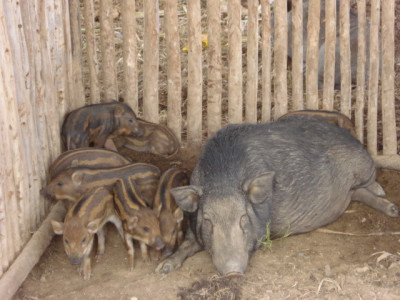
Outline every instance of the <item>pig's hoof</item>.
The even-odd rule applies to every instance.
[[[84,280],[89,280],[91,276],[90,272],[89,274],[84,274],[83,277]]]
[[[397,206],[393,204],[392,204],[388,207],[387,214],[389,216],[394,217],[398,217],[399,215],[399,211]]]
[[[174,268],[172,264],[167,262],[161,262],[157,267],[155,270],[156,273],[165,274],[167,274],[174,270]]]
[[[104,254],[97,254],[95,257],[96,262],[100,262],[99,261],[103,255]]]

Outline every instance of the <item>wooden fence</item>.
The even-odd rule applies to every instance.
[[[290,110],[305,109],[335,109],[354,119],[357,134],[380,166],[400,169],[394,100],[394,0],[370,0],[370,14],[366,13],[366,0],[357,0],[358,52],[357,85],[352,89],[349,17],[350,1],[340,1],[339,10],[335,5],[336,0],[310,0],[308,5],[307,40],[303,41],[303,1],[292,0],[292,11],[287,13],[287,0],[276,0],[272,6],[268,1],[248,0],[246,9],[239,0],[176,1],[172,0],[157,1],[111,0],[32,0],[26,1],[2,0],[0,6],[0,68],[1,72],[0,89],[2,97],[0,101],[0,251],[0,289],[12,269],[11,265],[43,221],[49,213],[52,203],[40,196],[40,189],[45,185],[48,166],[60,153],[60,127],[65,113],[82,105],[121,98],[146,120],[166,123],[186,146],[195,146],[227,123],[271,121]],[[325,8],[325,42],[322,53],[326,56],[323,66],[318,64],[321,51],[319,46],[321,6]],[[340,91],[334,91],[335,66],[339,62],[341,69]],[[324,69],[324,87],[319,90],[318,81],[320,68]],[[335,61],[335,43],[340,43],[340,62]],[[288,39],[291,44],[291,65],[288,60]],[[30,268],[37,262],[38,258],[30,261]],[[368,48],[366,38],[371,39]],[[52,235],[46,233],[49,242]],[[287,22],[290,13],[292,22]]]

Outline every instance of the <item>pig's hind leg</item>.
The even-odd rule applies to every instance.
[[[399,213],[397,206],[386,199],[378,196],[384,194],[383,189],[376,183],[364,188],[359,188],[353,191],[351,198],[351,200],[361,202],[389,216],[394,217],[398,217]]]
[[[177,251],[170,256],[165,260],[159,264],[155,270],[155,272],[159,273],[166,274],[181,267],[182,264],[185,259],[193,255],[202,249],[201,245],[197,242],[195,237],[191,229],[189,228],[186,233],[185,239],[182,244],[178,247]]]

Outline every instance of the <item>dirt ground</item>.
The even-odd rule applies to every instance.
[[[147,263],[142,262],[139,248],[136,249],[135,271],[130,272],[127,267],[126,252],[122,241],[112,225],[107,226],[106,253],[97,263],[92,254],[92,278],[88,281],[84,281],[77,271],[76,266],[70,265],[63,248],[62,237],[56,236],[51,244],[16,294],[15,299],[27,300],[42,299],[125,299],[129,300],[160,299],[400,299],[400,225],[399,218],[390,218],[360,203],[352,203],[343,215],[335,222],[316,231],[273,241],[271,249],[262,246],[252,257],[245,276],[240,279],[226,279],[220,278],[207,253],[202,251],[187,259],[179,270],[166,275],[153,273],[158,263],[154,261]],[[388,199],[400,206],[400,172],[388,170],[379,170],[378,181],[384,188]],[[195,155],[184,153],[177,159],[169,161],[158,160],[151,156],[135,158],[145,161],[157,163],[163,171],[171,165],[192,168],[195,162]]]

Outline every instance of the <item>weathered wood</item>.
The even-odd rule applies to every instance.
[[[228,123],[242,123],[243,117],[243,104],[242,95],[243,89],[242,85],[243,81],[242,70],[242,40],[240,24],[241,14],[241,4],[239,0],[228,1],[228,42],[229,46],[228,55],[229,64],[228,83]]]
[[[336,1],[325,1],[325,41],[324,64],[324,72],[323,95],[322,108],[325,110],[333,110],[334,95],[335,75],[335,66],[336,62],[335,60],[336,38]]]
[[[349,1],[340,1],[340,37],[339,41],[340,47],[340,62],[341,84],[341,111],[345,116],[351,117],[351,66],[350,43],[350,18],[349,13],[350,5]]]
[[[292,1],[292,24],[287,24],[292,26],[292,36],[287,37],[292,39],[292,104],[293,102],[292,109],[295,110],[302,110],[304,107],[304,100],[303,93],[304,95],[303,84],[304,69],[303,62],[303,47],[304,49],[303,40],[303,5],[302,0]]]
[[[65,208],[60,200],[52,209],[38,230],[34,234],[7,272],[0,278],[0,295],[2,295],[2,299],[11,299],[20,286],[26,278],[31,270],[35,266],[50,243],[54,234],[51,224],[51,220],[63,221],[65,213]]]
[[[181,139],[182,125],[181,107],[182,103],[181,86],[181,71],[180,48],[180,43],[178,25],[178,21],[177,0],[166,0],[165,11],[165,20],[166,44],[167,59],[168,97],[167,120],[167,125],[174,132],[180,143]]]
[[[257,122],[257,100],[258,78],[258,8],[259,0],[247,0],[248,8],[247,47],[247,67],[246,90],[246,97],[245,118],[246,122]]]
[[[371,12],[370,47],[370,63],[368,90],[368,104],[367,139],[367,149],[371,155],[377,155],[377,112],[378,88],[379,66],[379,38],[380,6],[380,0],[371,0]]]
[[[63,7],[63,23],[62,23],[64,30],[65,40],[64,38],[65,44],[65,60],[67,79],[68,90],[70,91],[68,101],[66,101],[64,116],[66,112],[68,112],[81,106],[81,99],[74,99],[73,96],[74,81],[73,76],[74,76],[73,65],[72,60],[73,62],[72,42],[71,17],[70,13],[69,0],[61,0]]]
[[[318,66],[319,44],[320,18],[320,0],[310,0],[308,10],[307,35],[306,67],[306,109],[318,109]]]
[[[117,77],[115,57],[114,29],[112,13],[113,9],[113,5],[112,0],[100,0],[99,17],[100,15],[100,29],[102,61],[102,80],[103,92],[104,96],[102,101],[106,102],[118,99],[118,94]]]
[[[144,43],[143,56],[144,60],[143,67],[143,113],[144,119],[151,122],[158,123],[159,121],[159,89],[158,85],[159,69],[159,5],[158,0],[149,0],[143,2],[144,12]]]
[[[72,71],[71,94],[71,98],[75,102],[71,108],[74,109],[80,106],[84,103],[83,78],[82,73],[82,59],[81,38],[80,11],[79,0],[70,0],[69,3],[70,23],[71,37]],[[102,3],[102,1],[99,2]]]
[[[400,156],[398,155],[374,155],[373,158],[375,162],[377,168],[382,168],[396,170],[400,170]]]
[[[357,62],[357,79],[356,92],[355,115],[355,128],[357,135],[358,139],[362,142],[364,142],[364,118],[365,96],[365,84],[366,46],[366,0],[358,0],[357,4],[358,26],[358,39]]]
[[[136,23],[135,12],[135,0],[122,0],[122,23],[123,45],[123,75],[124,101],[131,106],[134,111],[138,114],[138,86],[137,63]]]
[[[0,236],[2,237],[0,240],[0,278],[9,265],[7,241],[7,232],[6,217],[5,202],[7,198],[5,192],[5,168],[0,166]],[[6,158],[5,154],[3,152],[0,146],[0,161],[3,167],[2,160]],[[1,138],[1,131],[0,136]]]
[[[394,0],[386,0],[382,2],[382,115],[383,137],[383,155],[392,155],[397,154],[397,146],[395,106],[394,103],[395,96],[394,95],[394,44],[395,46],[394,39]]]
[[[90,95],[89,104],[100,103],[100,90],[98,76],[99,71],[98,64],[98,59],[96,49],[95,31],[94,18],[94,5],[93,0],[83,0],[84,8],[84,20],[86,41],[87,53],[87,61],[89,72],[90,84],[89,82],[90,90]],[[122,11],[124,12],[124,8]]]
[[[276,119],[287,112],[288,107],[287,86],[287,55],[288,51],[287,47],[288,43],[287,12],[287,1],[276,1],[274,10],[275,32],[274,39],[275,37],[274,48],[274,69],[275,73],[274,90],[274,119]]]
[[[271,90],[272,86],[271,81],[271,57],[272,53],[271,36],[271,21],[270,6],[269,1],[261,1],[262,30],[261,52],[262,50],[262,93],[261,97],[262,105],[261,118],[262,122],[269,122],[271,119],[271,111],[272,95]]]
[[[220,5],[220,0],[209,0],[207,3],[208,27],[208,70],[207,93],[207,133],[209,137],[221,128],[222,110],[221,104],[222,82],[222,70],[221,47],[221,28]]]
[[[187,125],[188,143],[192,146],[199,145],[202,140],[202,53],[201,30],[201,17],[200,2],[197,0],[190,0],[187,2],[188,14],[188,48],[189,46],[188,55],[188,88],[187,111]]]

